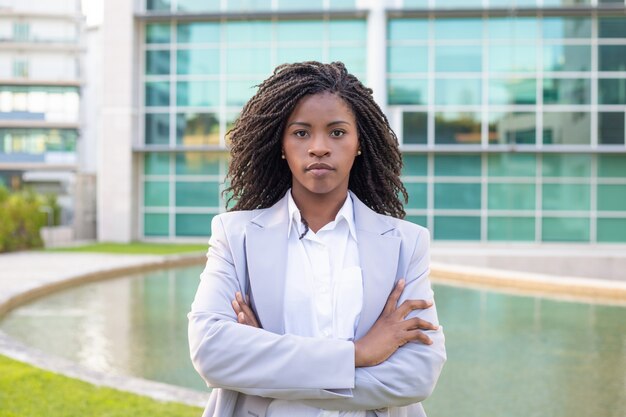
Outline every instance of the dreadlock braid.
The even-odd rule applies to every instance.
[[[244,106],[241,114],[228,134],[231,145],[231,161],[227,176],[231,185],[225,190],[236,203],[231,210],[247,210],[270,207],[282,197],[291,185],[292,179],[288,164],[281,159],[282,139],[286,122],[299,101],[305,96],[326,92],[335,94],[346,102],[355,116],[362,155],[356,158],[350,173],[349,188],[369,207],[376,212],[402,218],[405,214],[400,194],[405,203],[409,197],[400,179],[402,161],[397,139],[380,107],[374,102],[371,89],[367,88],[354,76],[348,73],[343,63],[337,62],[329,64],[310,61],[294,64],[284,64],[277,67],[272,75],[258,86],[258,91]]]

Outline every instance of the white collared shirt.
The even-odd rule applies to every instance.
[[[284,308],[285,332],[302,336],[353,340],[363,301],[363,288],[354,220],[354,213],[352,200],[348,194],[334,221],[329,223],[315,233],[310,230],[300,239],[306,229],[302,221],[300,212],[288,190],[289,218]],[[365,417],[365,411],[349,411],[343,412],[318,409],[304,405],[297,401],[273,400],[268,409],[266,417]]]

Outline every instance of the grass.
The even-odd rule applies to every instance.
[[[176,403],[166,403],[108,388],[102,388],[80,381],[39,369],[0,355],[0,416],[5,417],[126,417],[197,417],[201,415],[201,409]]]
[[[196,252],[206,252],[208,248],[208,244],[181,244],[133,242],[128,244],[116,243],[96,243],[73,247],[55,248],[45,249],[49,252],[80,252],[103,253],[136,254],[144,254],[163,255]]]

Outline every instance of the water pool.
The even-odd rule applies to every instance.
[[[424,403],[429,417],[485,416],[528,417],[536,416],[557,417],[593,416],[598,417],[626,417],[626,307],[596,305],[498,293],[489,291],[437,285],[435,289],[439,313],[447,338],[448,361],[434,394]],[[186,314],[196,289],[201,267],[188,267],[138,275],[81,286],[48,296],[10,312],[0,323],[0,328],[18,340],[56,355],[71,359],[91,369],[117,374],[126,374],[202,390],[204,386],[188,360]]]

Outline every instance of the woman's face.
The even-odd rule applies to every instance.
[[[318,195],[335,195],[339,198],[347,194],[350,172],[359,148],[356,121],[352,111],[343,99],[331,93],[325,92],[303,97],[298,103],[288,119],[282,139],[283,151],[292,174],[292,191],[295,196],[310,193]]]

